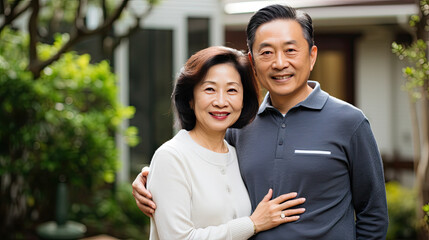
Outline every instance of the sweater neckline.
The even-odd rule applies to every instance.
[[[204,154],[205,157],[202,157],[202,159],[213,164],[221,166],[225,166],[227,164],[231,161],[231,157],[232,151],[231,147],[227,141],[225,139],[224,141],[228,149],[228,153],[221,153],[215,152],[206,148],[195,142],[189,134],[189,131],[183,129],[179,131],[179,134],[186,138],[191,145],[189,147],[190,149],[194,148],[198,151]]]

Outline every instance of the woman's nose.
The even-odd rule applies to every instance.
[[[214,105],[219,107],[223,107],[227,106],[228,102],[224,93],[220,92],[217,95],[216,93],[216,98],[214,102]]]

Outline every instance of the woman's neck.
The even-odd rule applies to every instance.
[[[222,153],[226,153],[228,152],[228,148],[224,140],[226,130],[222,132],[216,132],[204,131],[203,129],[196,127],[190,131],[189,130],[189,134],[194,141],[203,147],[208,149],[214,152]]]

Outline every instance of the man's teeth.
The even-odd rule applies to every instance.
[[[284,80],[289,78],[290,77],[292,76],[282,76],[280,77],[273,77],[274,79],[279,80]]]

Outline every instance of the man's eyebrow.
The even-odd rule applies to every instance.
[[[265,47],[269,47],[272,45],[268,43],[262,43],[259,45],[259,49],[257,50],[259,50]]]
[[[272,44],[264,42],[259,45],[259,49],[257,50],[259,50],[265,47],[271,47],[272,45]],[[283,45],[296,44],[297,44],[297,41],[295,40],[290,40],[285,42],[284,41]]]

